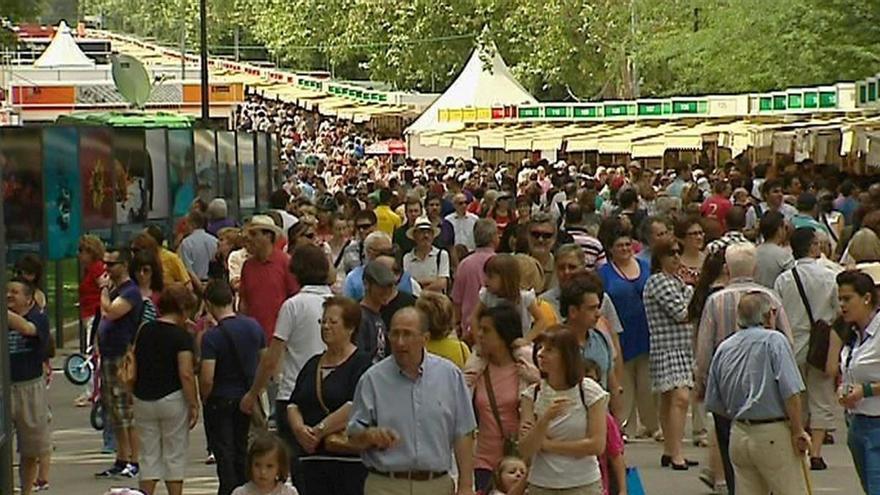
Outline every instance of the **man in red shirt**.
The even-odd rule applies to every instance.
[[[726,232],[726,219],[727,213],[733,205],[729,199],[731,192],[731,186],[726,180],[718,179],[713,185],[713,194],[704,201],[700,209],[701,215],[708,219],[714,220],[721,227],[720,233]]]
[[[268,215],[254,215],[245,228],[247,248],[252,256],[243,264],[240,286],[240,312],[254,318],[261,326],[268,340],[272,338],[279,309],[285,300],[299,291],[299,284],[289,270],[289,256],[284,252],[275,248],[276,241],[283,235],[281,230]]]

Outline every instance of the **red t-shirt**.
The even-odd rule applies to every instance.
[[[106,270],[106,268],[102,260],[97,260],[86,267],[83,278],[79,285],[78,291],[79,295],[80,311],[80,319],[92,318],[97,312],[100,305],[100,295],[101,291],[97,281]]]
[[[701,215],[705,217],[717,220],[721,226],[723,231],[726,231],[726,216],[732,205],[730,201],[725,197],[717,195],[712,195],[704,201],[700,209]]]
[[[261,261],[253,257],[249,258],[244,264],[242,269],[240,287],[240,296],[245,308],[246,314],[256,319],[263,329],[268,340],[274,335],[277,313],[285,300],[299,291],[300,287],[298,282],[288,269],[289,257],[285,252],[274,250],[266,261]]]

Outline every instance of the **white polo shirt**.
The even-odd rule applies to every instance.
[[[870,383],[880,382],[880,330],[880,313],[877,313],[873,318],[865,330],[865,339],[861,340],[857,334],[854,345],[845,345],[841,351],[840,358],[840,363],[844,386],[860,387],[864,383]],[[880,396],[873,396],[859,401],[854,408],[850,409],[850,413],[872,416],[880,416]]]
[[[425,258],[421,259],[416,256],[414,249],[405,254],[403,258],[403,267],[404,271],[409,273],[414,279],[418,280],[428,278],[444,277],[449,278],[450,274],[449,252],[433,246]]]

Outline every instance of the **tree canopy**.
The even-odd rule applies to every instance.
[[[440,92],[453,81],[476,43],[493,42],[523,85],[540,99],[565,100],[773,90],[798,85],[816,85],[863,78],[880,72],[880,2],[845,0],[531,0],[406,0],[398,2],[375,0],[208,0],[210,44],[229,44],[237,28],[243,42],[264,45],[282,66],[302,70],[329,70],[338,78],[367,78],[388,83],[397,89]],[[198,0],[82,0],[86,14],[104,14],[109,27],[177,44],[184,29],[192,47],[197,46]]]

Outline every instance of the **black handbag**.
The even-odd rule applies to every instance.
[[[807,363],[825,373],[830,343],[831,324],[823,320],[815,320],[801,280],[795,267],[792,271],[797,288],[802,301],[805,307],[810,324],[810,331],[807,358]]]

